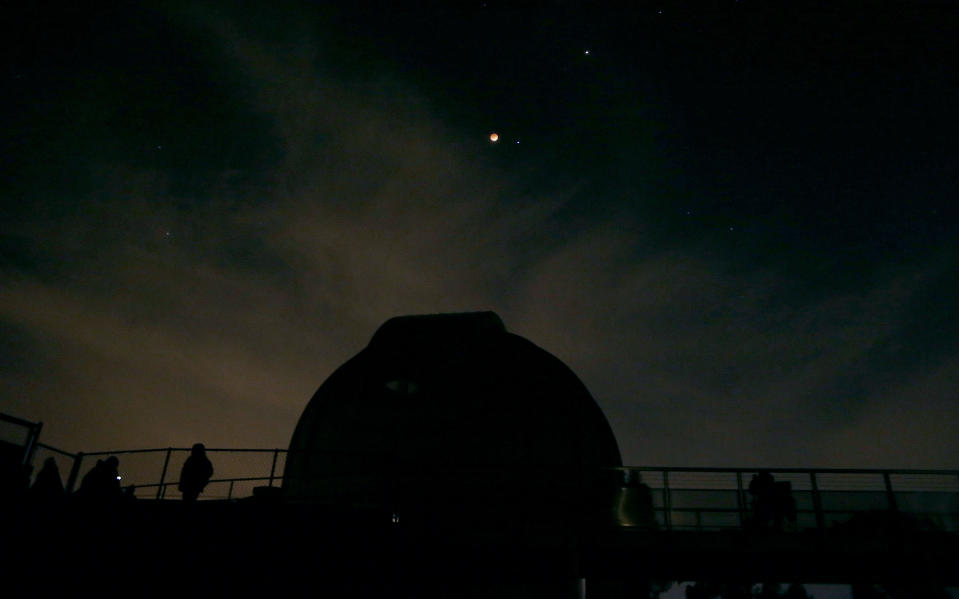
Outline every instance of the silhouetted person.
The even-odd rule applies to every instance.
[[[122,492],[122,497],[124,502],[127,503],[133,502],[137,499],[135,493],[135,485],[130,485],[123,487]]]
[[[774,502],[775,488],[776,484],[772,475],[765,470],[753,475],[748,487],[748,491],[752,497],[751,501],[753,524],[759,528],[769,528],[773,525]]]
[[[583,502],[580,508],[582,514],[583,522],[590,526],[606,526],[617,522],[619,517],[620,503],[624,496],[623,491],[626,484],[627,473],[617,469],[606,468],[602,469],[592,469],[583,473],[582,485],[585,490],[582,498]]]
[[[803,585],[799,584],[790,584],[785,592],[780,596],[784,599],[810,599],[810,598]]]
[[[98,486],[98,479],[102,478],[104,463],[103,459],[98,459],[96,463],[83,477],[79,488],[76,492],[78,496],[86,498],[94,495]]]
[[[751,586],[753,585],[736,583],[719,583],[713,582],[699,581],[694,584],[690,585],[685,588],[685,599],[752,599]]]
[[[31,499],[36,502],[53,503],[62,500],[65,495],[64,487],[62,481],[56,462],[53,457],[48,457],[44,462],[43,466],[38,473],[34,482],[30,490]]]
[[[624,487],[627,491],[627,503],[626,507],[629,518],[633,525],[645,528],[655,528],[657,523],[654,510],[652,492],[649,486],[642,481],[640,472],[631,470],[626,473],[627,477],[624,482]]]
[[[31,466],[20,463],[18,455],[13,454],[9,455],[0,455],[0,503],[11,505],[20,504],[26,499],[30,484]]]
[[[793,529],[796,524],[797,517],[795,500],[792,495],[791,482],[787,481],[776,481],[774,484],[772,498],[772,523],[774,528],[778,530],[784,530],[784,524],[788,522]]]
[[[791,492],[791,483],[787,481],[775,481],[773,477],[769,472],[764,471],[753,476],[748,489],[753,498],[752,505],[753,523],[759,528],[765,529],[782,530],[787,521],[793,526],[796,522],[796,508],[794,499]]]
[[[780,585],[775,583],[768,583],[762,583],[762,584],[757,596],[754,592],[753,595],[758,599],[776,599],[780,597]]]
[[[111,456],[104,460],[98,460],[96,464],[83,478],[79,492],[80,496],[86,500],[100,502],[120,500],[122,494],[118,469],[119,459],[115,456]]]
[[[205,452],[205,446],[201,443],[196,443],[192,448],[191,454],[184,463],[181,472],[178,488],[181,492],[185,502],[195,502],[200,494],[208,483],[213,473],[213,467]]]

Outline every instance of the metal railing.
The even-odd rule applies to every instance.
[[[0,442],[9,445],[18,450],[19,456],[18,460],[21,465],[29,464],[37,445],[37,441],[43,426],[43,422],[33,422],[0,412]]]
[[[842,525],[858,514],[881,513],[910,517],[943,531],[959,532],[959,470],[844,469],[840,468],[708,468],[642,466],[603,469],[600,479],[609,486],[607,523],[627,529],[655,528],[672,531],[740,530],[756,524],[755,499],[748,488],[753,476],[766,471],[779,483],[788,483],[793,516],[783,518],[781,528],[788,531],[821,530]],[[82,471],[93,466],[93,458],[114,455],[120,457],[124,483],[133,484],[139,496],[164,501],[180,498],[177,491],[179,455],[187,456],[192,448],[179,447],[71,453],[37,442],[36,453],[49,452],[61,461],[69,460],[69,473],[65,487],[71,493],[76,487]],[[206,449],[217,471],[200,500],[231,500],[251,495],[255,487],[282,485],[282,468],[288,453],[287,449],[210,448]],[[470,469],[452,469],[461,478],[469,478]],[[642,492],[628,482],[642,480]]]
[[[64,486],[68,495],[78,489],[83,476],[94,466],[97,460],[107,456],[117,456],[120,462],[121,485],[131,488],[139,497],[145,497],[142,491],[148,490],[150,498],[158,500],[178,498],[179,465],[193,449],[188,447],[174,447],[71,453],[43,443],[37,443],[38,457],[54,457],[60,470],[68,472]],[[206,453],[214,463],[215,477],[208,482],[207,490],[200,499],[232,499],[252,494],[253,483],[262,483],[271,487],[278,484],[281,478],[280,472],[288,450],[279,448],[262,449],[256,448],[206,448]],[[239,456],[255,456],[261,464],[253,464]],[[248,476],[261,471],[260,476]]]
[[[756,498],[749,490],[749,483],[759,472],[767,472],[779,483],[788,483],[787,513],[773,514],[782,521],[777,526],[784,530],[797,531],[841,526],[858,514],[895,514],[901,519],[913,518],[914,524],[959,533],[959,470],[916,470],[765,468],[711,468],[625,467],[616,469],[624,479],[627,472],[640,475],[652,498],[652,508],[658,527],[667,530],[709,530],[742,529],[756,524]],[[624,487],[620,499],[627,504],[632,489]],[[620,518],[621,525],[631,527],[628,518]]]

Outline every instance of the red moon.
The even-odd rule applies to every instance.
[[[491,133],[489,137],[490,141],[492,142],[496,142],[499,138],[498,134],[496,133]]]

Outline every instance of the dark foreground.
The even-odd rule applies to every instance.
[[[215,596],[305,589],[313,596],[444,597],[579,597],[585,591],[588,597],[638,597],[649,580],[771,581],[813,583],[889,582],[923,580],[959,586],[959,537],[953,534],[903,530],[893,522],[867,529],[814,531],[794,533],[726,531],[694,532],[644,530],[564,524],[547,527],[472,521],[469,514],[446,514],[442,520],[394,521],[392,513],[325,511],[314,506],[255,501],[182,503],[139,500],[109,507],[74,504],[10,506],[5,510],[4,577],[7,585],[19,582],[74,593],[96,592],[98,596],[139,595],[150,591],[181,596]]]

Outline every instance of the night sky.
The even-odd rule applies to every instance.
[[[285,447],[308,398],[333,370],[364,347],[382,321],[401,314],[494,310],[509,328],[561,358],[581,377],[607,415],[629,465],[959,468],[959,268],[959,60],[959,7],[954,3],[772,2],[621,3],[401,2],[126,3],[69,9],[37,2],[5,10],[0,72],[0,411],[45,423],[42,440],[70,451],[172,446]]]

